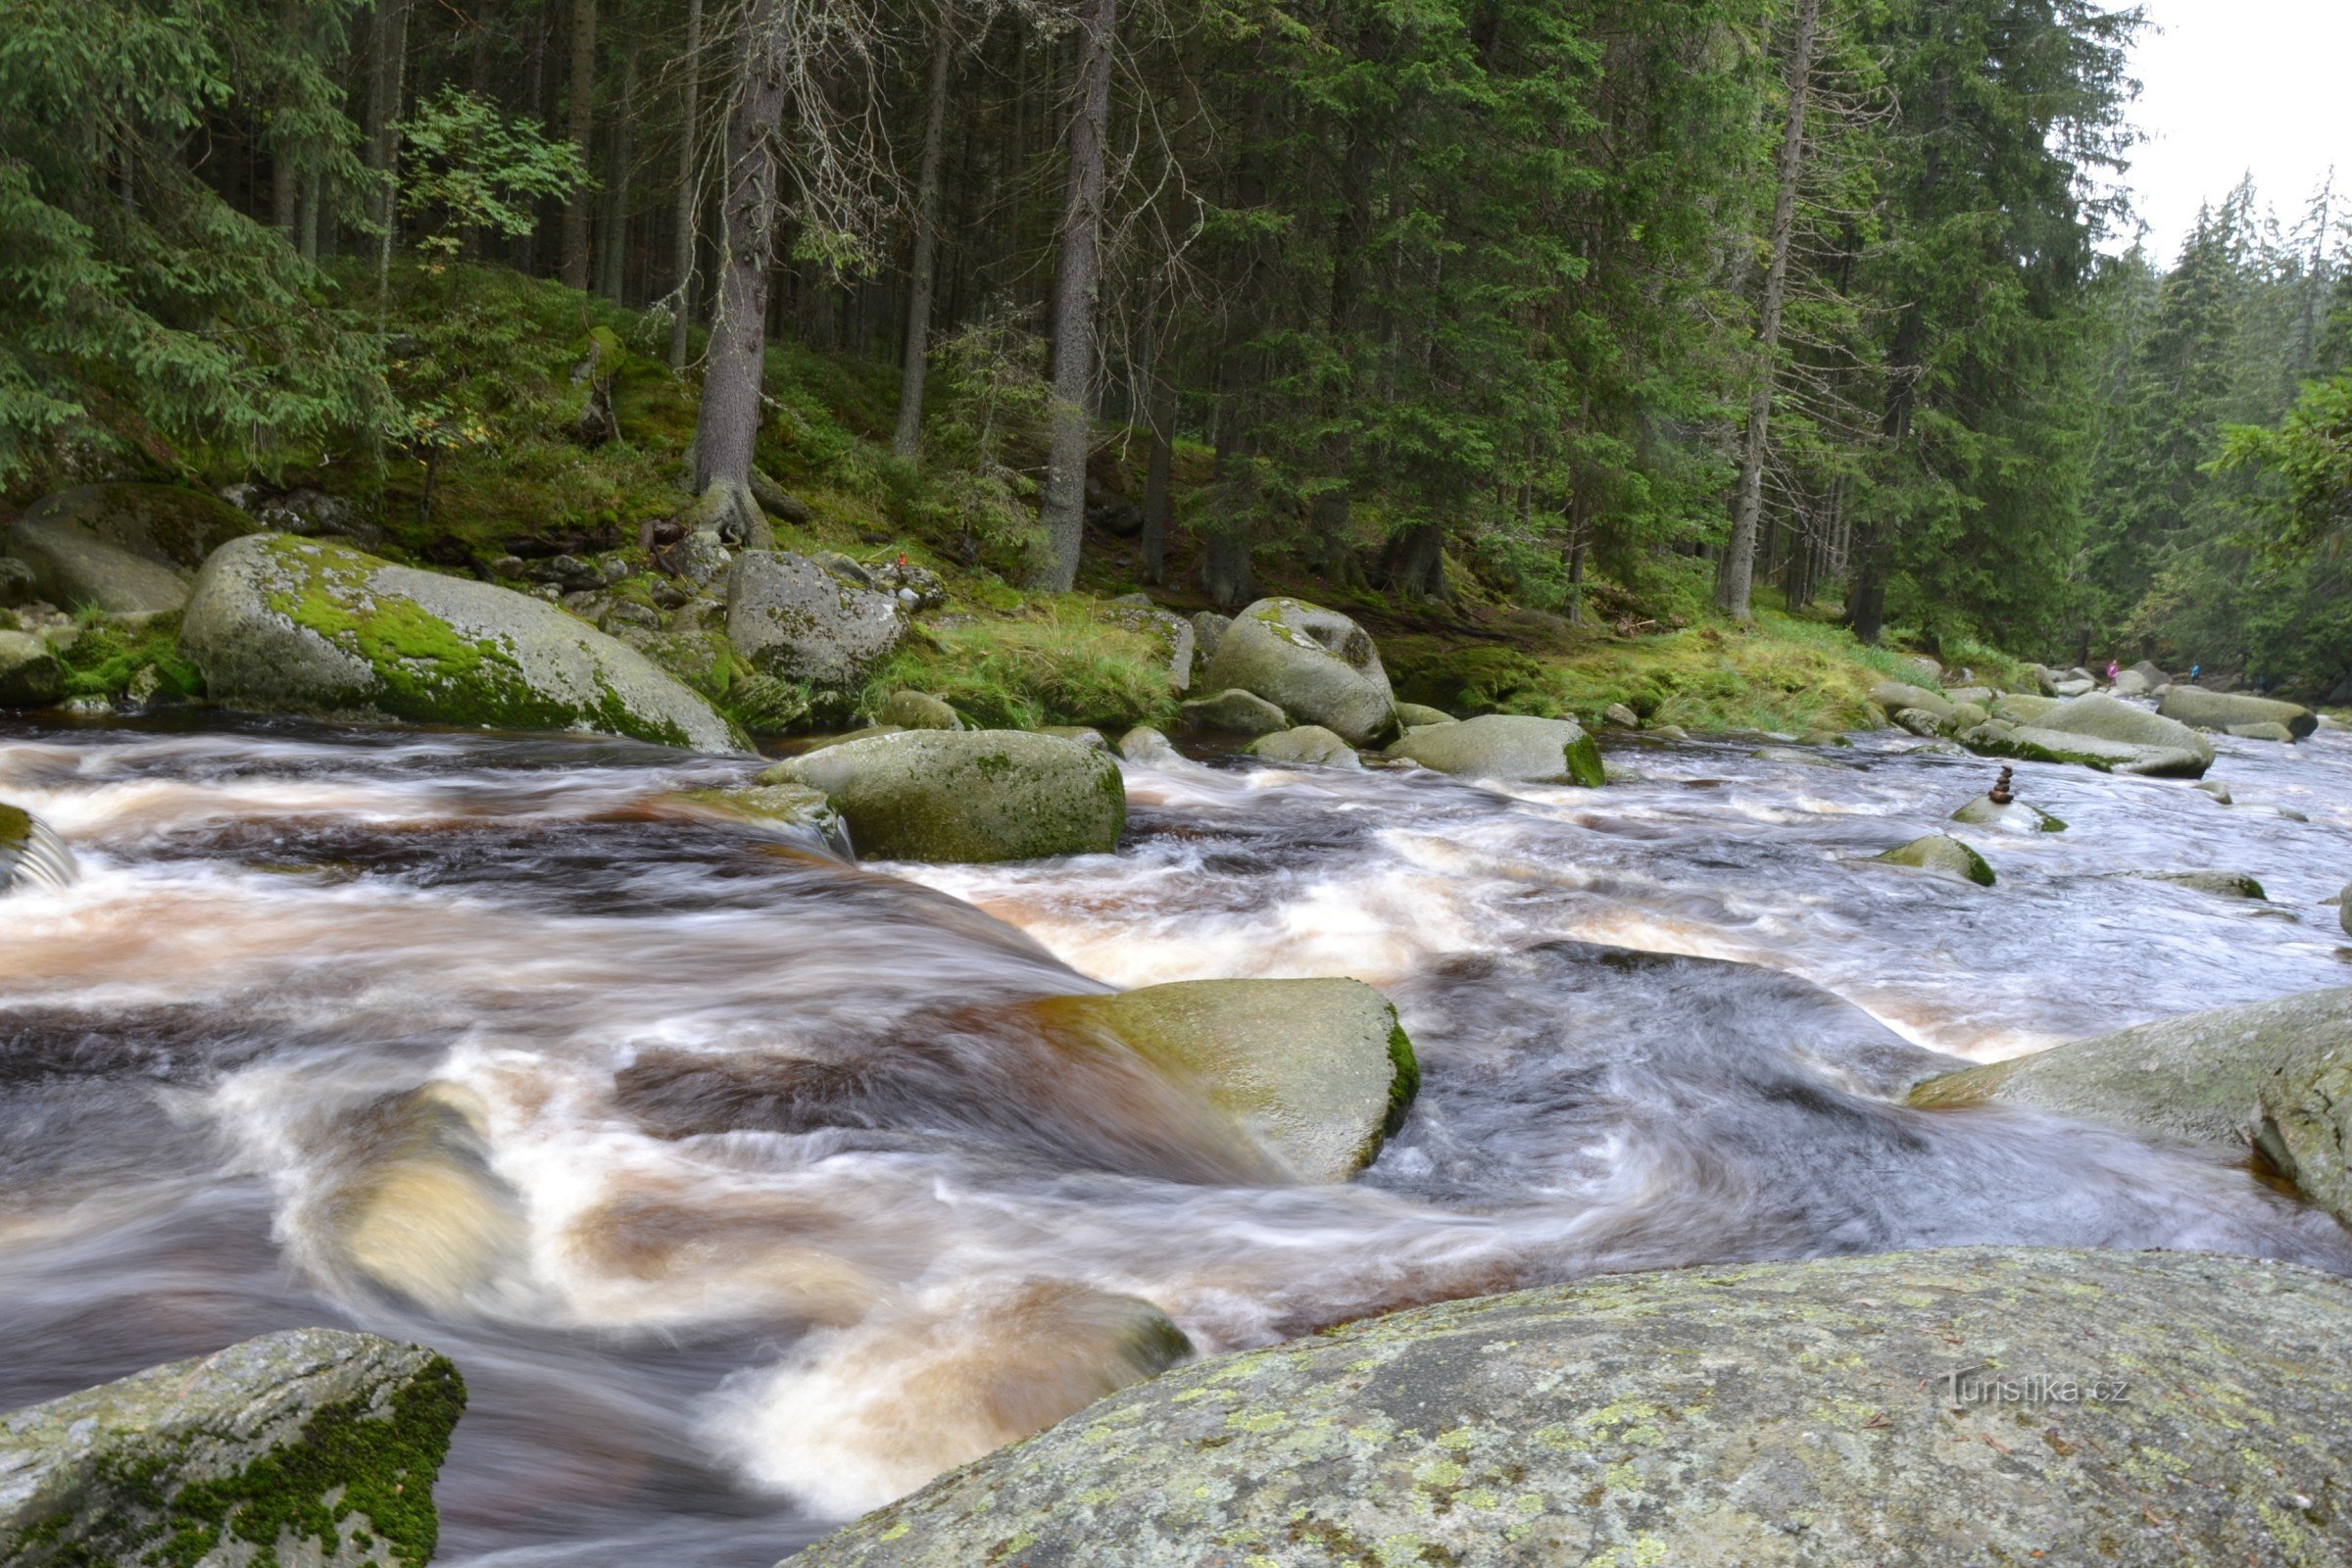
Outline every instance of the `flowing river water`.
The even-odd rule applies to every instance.
[[[1085,1334],[1048,1281],[1148,1298],[1206,1352],[1266,1343],[1393,1306],[1625,1269],[1976,1243],[2222,1249],[2352,1270],[2352,1234],[2228,1161],[2009,1109],[1915,1112],[1892,1099],[1941,1054],[1987,1060],[2152,1017],[2352,981],[2352,956],[2328,900],[2352,870],[2352,734],[2287,747],[2219,739],[2232,808],[2180,784],[2021,764],[2019,794],[2070,822],[2065,834],[1971,833],[2001,877],[1990,891],[1865,862],[1984,789],[1994,766],[1880,737],[1806,762],[1752,758],[1753,741],[1616,747],[1608,790],[1475,787],[1422,772],[1129,764],[1130,830],[1118,856],[1004,867],[864,866],[681,801],[677,792],[744,781],[752,764],[588,741],[210,722],[0,729],[0,796],[48,819],[75,851],[82,879],[0,901],[0,1409],[285,1326],[334,1322],[435,1345],[461,1364],[472,1396],[440,1487],[445,1563],[764,1565],[992,1441],[971,1409],[1054,1411],[1053,1345]],[[1004,1022],[1021,998],[1198,978],[1333,974],[1367,979],[1396,1000],[1423,1064],[1420,1100],[1373,1168],[1345,1188],[1262,1186],[1163,1125],[1132,1083],[1064,1060]],[[2211,867],[2256,874],[2272,902],[2242,902],[2126,874]]]

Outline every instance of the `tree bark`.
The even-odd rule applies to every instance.
[[[1078,101],[1070,125],[1068,180],[1053,323],[1053,378],[1049,463],[1041,516],[1051,552],[1039,586],[1066,593],[1075,583],[1083,537],[1085,475],[1091,441],[1098,302],[1101,278],[1100,237],[1104,188],[1109,90],[1118,0],[1096,0],[1081,34]]]
[[[902,458],[913,458],[919,447],[927,366],[927,345],[935,278],[942,160],[953,44],[949,11],[943,3],[938,19],[930,79],[930,94],[918,178],[916,223],[903,345],[902,389],[893,450]]]
[[[590,169],[598,0],[571,0],[571,18],[567,136],[578,150],[582,169]],[[584,186],[573,191],[564,215],[561,239],[560,276],[564,285],[584,291],[589,285],[591,261],[589,244],[592,193]]]
[[[718,478],[748,485],[760,416],[769,273],[779,211],[778,197],[780,122],[786,99],[786,75],[780,51],[787,47],[785,0],[752,0],[743,58],[727,127],[717,301],[710,336],[695,446],[695,488],[698,494]]]
[[[635,154],[634,139],[639,45],[633,38],[624,51],[620,99],[610,138],[604,231],[599,237],[598,291],[614,304],[625,304],[627,264],[628,191],[631,169]]]
[[[1172,443],[1177,415],[1177,387],[1164,363],[1169,343],[1161,340],[1155,311],[1147,331],[1150,362],[1147,373],[1146,406],[1150,431],[1150,448],[1140,545],[1143,581],[1158,585],[1166,580],[1166,552],[1172,518]],[[1172,322],[1164,337],[1173,340]]]
[[[697,230],[702,196],[698,165],[699,139],[699,104],[702,65],[704,0],[689,0],[683,70],[684,74],[678,181],[673,231],[673,263],[676,272],[668,360],[673,370],[682,370],[687,360],[689,327],[695,312]]]
[[[1738,620],[1748,621],[1763,470],[1767,456],[1771,410],[1777,382],[1777,359],[1792,240],[1796,191],[1803,165],[1805,125],[1820,0],[1798,0],[1794,33],[1788,64],[1788,111],[1778,162],[1776,194],[1770,237],[1770,259],[1763,285],[1756,333],[1759,365],[1747,415],[1732,532],[1718,566],[1715,599],[1717,607]]]
[[[388,293],[390,265],[399,220],[398,195],[399,120],[403,110],[410,0],[380,0],[374,19],[375,35],[368,109],[371,127],[371,166],[380,176],[374,215],[379,227],[377,261],[379,299]]]

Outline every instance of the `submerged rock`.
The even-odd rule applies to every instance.
[[[2248,874],[2217,870],[2195,869],[2182,871],[2136,873],[2145,879],[2170,883],[2216,896],[2260,901],[2268,899],[2266,892],[2259,880]]]
[[[1203,689],[1214,691],[1237,689],[1251,692],[1283,710],[1295,723],[1322,725],[1356,747],[1388,740],[1397,729],[1394,695],[1372,638],[1348,616],[1296,599],[1270,597],[1248,606],[1218,639],[1200,680]]]
[[[47,641],[35,636],[15,630],[0,630],[0,709],[49,707],[64,698],[66,670]]]
[[[1005,731],[907,731],[850,741],[798,757],[760,774],[761,784],[792,783],[822,791],[847,822],[858,853],[868,858],[952,862],[989,862],[1114,852],[1126,819],[1125,795],[1117,763],[1106,751],[1050,735]]]
[[[702,751],[734,751],[740,737],[707,702],[634,651],[540,600],[483,583],[396,565],[333,542],[270,533],[238,539],[217,551],[199,578],[178,645],[204,675],[212,698],[229,707],[509,729],[593,731]]]
[[[2307,1195],[2352,1224],[2352,1187],[2345,1178],[2344,1151],[2352,1136],[2352,988],[2336,988],[2176,1017],[1930,1079],[1909,1092],[1910,1104],[1940,1108],[1996,1101],[2225,1149],[2259,1151]]]
[[[1272,761],[1360,769],[1361,762],[1355,750],[1331,730],[1317,725],[1307,725],[1260,736],[1244,749],[1250,755]]]
[[[2175,685],[2166,693],[2157,710],[2160,715],[2199,728],[2230,730],[2232,726],[2273,723],[2283,726],[2294,740],[2310,735],[2318,726],[2318,716],[2299,705],[2253,696],[2213,691],[2190,685]]]
[[[1389,759],[1410,760],[1443,773],[1503,782],[1569,783],[1599,788],[1606,780],[1596,742],[1572,720],[1502,714],[1486,714],[1451,723],[1413,729],[1384,752]]]
[[[1403,1119],[1420,1083],[1416,1058],[1390,1002],[1359,980],[1334,979],[1185,981],[1111,995],[1050,999],[1039,1004],[1056,1024],[1099,1028],[1124,1042],[1147,1061],[1197,1090],[1277,1159],[1285,1172],[1304,1183],[1340,1183],[1370,1163]]]
[[[2338,1560],[2338,1500],[2352,1480],[2352,1371],[2326,1349],[2352,1337],[2352,1296],[2337,1279],[2290,1265],[2210,1254],[1973,1248],[1638,1274],[1421,1308],[1171,1371],[863,1518],[792,1559],[790,1568],[963,1568],[988,1562],[1169,1568],[1276,1562],[1286,1568],[1417,1562],[1494,1568],[1572,1563],[1796,1565],[2041,1561],[2155,1568],[2197,1563],[2318,1564]]]
[[[384,1568],[423,1568],[438,1544],[438,1517],[430,1494],[466,1395],[451,1362],[423,1347],[318,1327],[275,1333],[0,1416],[0,1559],[17,1568],[120,1563],[380,1565]]]
[[[447,1319],[474,1314],[511,1302],[527,1245],[520,1197],[490,1168],[485,1106],[469,1090],[436,1081],[378,1102],[349,1117],[340,1132],[338,1155],[347,1163],[322,1213],[325,1259],[334,1270],[359,1276],[375,1289]]]
[[[61,838],[41,820],[20,808],[0,802],[0,895],[24,887],[65,888],[78,879],[78,868],[71,853]]]
[[[761,672],[831,691],[850,691],[859,685],[896,650],[908,628],[906,609],[895,595],[868,586],[808,557],[775,552],[746,552],[734,562],[728,576],[726,631],[736,651]]]
[[[1275,733],[1292,726],[1290,718],[1280,708],[1253,693],[1236,688],[1217,691],[1213,695],[1181,704],[1180,712],[1183,723],[1189,728],[1221,733],[1255,736]]]
[[[822,792],[793,784],[755,785],[689,791],[680,798],[693,804],[759,826],[780,828],[809,835],[846,858],[853,854],[847,827]]]
[[[1993,870],[1980,854],[1962,841],[1940,834],[1920,838],[1872,858],[1877,862],[1911,867],[1952,880],[1965,881],[1987,887],[1994,885],[1996,879]]]
[[[26,563],[38,597],[70,610],[90,607],[115,614],[158,614],[181,610],[189,600],[193,574],[222,543],[257,531],[262,524],[230,505],[202,492],[158,484],[101,483],[59,492],[38,503],[10,529],[6,553]]]

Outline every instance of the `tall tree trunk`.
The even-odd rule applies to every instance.
[[[376,37],[368,106],[373,134],[370,163],[380,177],[373,216],[379,227],[377,261],[379,300],[388,294],[390,266],[399,220],[398,188],[399,120],[403,112],[410,0],[379,0],[374,23]]]
[[[633,38],[624,51],[620,97],[610,137],[604,228],[599,238],[598,292],[615,304],[625,303],[627,259],[628,188],[634,155],[635,103],[640,47]]]
[[[1759,364],[1748,409],[1732,532],[1718,566],[1714,600],[1718,608],[1741,622],[1750,618],[1750,600],[1763,473],[1768,448],[1770,415],[1777,382],[1777,358],[1792,239],[1796,191],[1803,165],[1805,124],[1820,0],[1798,0],[1794,33],[1788,64],[1788,111],[1778,162],[1776,194],[1770,237],[1770,259],[1763,285],[1756,335]]]
[[[682,65],[684,75],[678,184],[674,220],[672,254],[676,276],[668,359],[673,370],[682,370],[687,359],[689,327],[695,312],[697,234],[702,193],[699,175],[699,95],[702,68],[704,0],[689,0],[685,49]]]
[[[291,245],[299,241],[299,198],[302,158],[289,138],[281,134],[271,136],[271,221]],[[279,0],[277,20],[281,47],[294,47],[298,38],[307,42],[299,0]]]
[[[902,389],[893,450],[903,459],[914,456],[919,446],[927,365],[927,348],[935,276],[942,160],[953,44],[950,11],[943,3],[939,13],[930,78],[930,93],[918,178],[916,223],[902,352]]]
[[[710,336],[695,446],[695,489],[699,493],[718,478],[748,484],[760,416],[770,264],[779,213],[778,191],[780,121],[787,97],[782,51],[789,46],[785,0],[752,0],[744,50],[726,133],[717,301]]]
[[[1041,514],[1051,553],[1039,586],[1066,593],[1075,583],[1083,536],[1085,478],[1091,441],[1097,318],[1101,278],[1100,237],[1104,188],[1109,90],[1118,0],[1097,0],[1082,29],[1077,103],[1070,126],[1068,179],[1053,322],[1053,382],[1048,472]]]
[[[1146,406],[1150,431],[1150,447],[1140,544],[1143,581],[1158,585],[1166,580],[1166,552],[1172,518],[1172,443],[1177,415],[1177,387],[1164,362],[1175,335],[1172,321],[1163,332],[1154,308],[1147,324],[1146,342],[1150,357],[1147,372]]]
[[[591,167],[597,17],[597,0],[571,0],[571,18],[567,136],[577,149],[583,170]],[[560,277],[565,285],[584,291],[590,283],[590,231],[592,193],[584,186],[574,191],[564,212],[561,239]]]

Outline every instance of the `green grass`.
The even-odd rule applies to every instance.
[[[1155,638],[1099,617],[1093,600],[1071,596],[1033,601],[1021,613],[958,615],[909,641],[868,684],[861,705],[869,710],[893,690],[911,689],[938,695],[975,724],[995,728],[1032,728],[1046,724],[1091,724],[1114,734],[1139,724],[1165,724],[1176,715],[1166,663]]]
[[[136,628],[85,614],[72,645],[59,656],[66,670],[66,694],[69,699],[120,698],[139,671],[153,664],[163,680],[162,692],[182,698],[200,696],[205,688],[200,672],[177,654],[178,614],[165,615]]]

